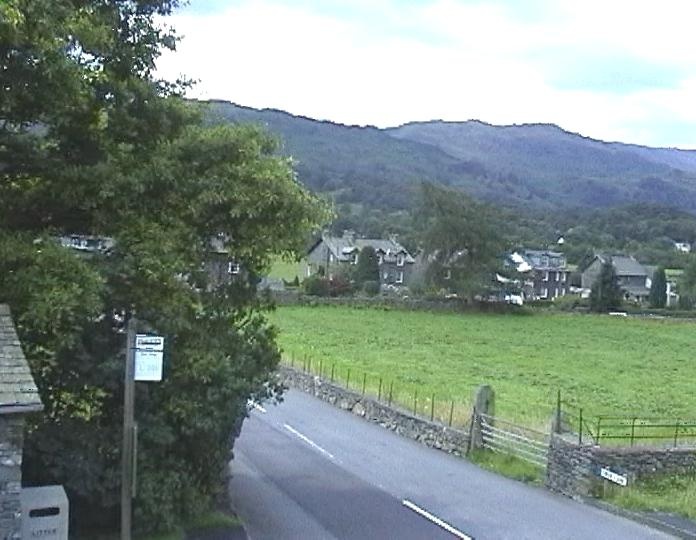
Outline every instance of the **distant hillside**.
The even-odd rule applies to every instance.
[[[421,180],[427,180],[460,188],[478,198],[501,204],[541,209],[568,208],[598,208],[637,203],[654,203],[676,207],[696,213],[696,152],[653,148],[598,141],[567,132],[553,125],[493,126],[479,122],[420,122],[384,130],[371,127],[353,127],[295,116],[281,111],[252,109],[213,100],[210,112],[211,121],[254,122],[264,125],[281,136],[284,143],[283,151],[297,159],[300,179],[313,190],[332,194],[339,203],[356,203],[374,208],[396,210],[410,207],[413,190]]]

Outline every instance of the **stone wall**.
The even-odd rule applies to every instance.
[[[587,445],[579,445],[574,441],[559,435],[552,435],[549,449],[546,484],[549,489],[574,497],[591,495],[605,480],[600,478],[599,471],[603,467],[627,477],[629,483],[652,476],[671,475],[696,474],[696,448],[602,447]]]
[[[20,504],[23,431],[23,415],[13,414],[9,415],[0,415],[0,540],[12,540],[21,538],[21,508]]]
[[[315,376],[281,365],[279,372],[286,385],[303,391],[391,430],[400,435],[413,439],[431,447],[456,455],[465,455],[469,442],[468,432],[453,428],[415,416],[394,406],[389,406],[374,399],[346,389]]]

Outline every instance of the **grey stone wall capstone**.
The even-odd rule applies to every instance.
[[[21,475],[23,432],[23,415],[0,415],[0,540],[13,540],[21,538],[21,505],[20,501],[21,487]]]
[[[393,431],[400,435],[410,438],[430,447],[456,455],[464,455],[468,449],[469,437],[467,432],[417,417],[392,405],[391,407],[374,399],[343,388],[314,375],[308,374],[282,365],[278,370],[282,379],[287,386],[303,391],[334,405]]]

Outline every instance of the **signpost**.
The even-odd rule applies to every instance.
[[[137,426],[134,420],[135,381],[161,381],[163,360],[164,342],[164,337],[140,334],[136,334],[137,320],[133,316],[128,320],[127,327],[126,360],[124,386],[124,412],[122,458],[121,509],[121,540],[131,540],[132,516],[132,500],[135,496],[135,476],[136,466]]]

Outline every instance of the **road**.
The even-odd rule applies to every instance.
[[[240,436],[235,445],[230,490],[233,506],[245,522],[252,540],[275,539],[404,539],[473,538],[477,540],[500,539],[593,539],[632,540],[669,537],[652,529],[561,496],[490,473],[464,460],[426,447],[298,391],[290,390],[282,404],[256,408],[245,422]]]

